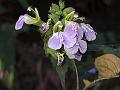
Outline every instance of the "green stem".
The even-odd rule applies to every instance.
[[[76,85],[77,89],[75,90],[79,90],[79,82],[78,71],[74,60],[73,60],[76,73],[77,83],[77,87]]]

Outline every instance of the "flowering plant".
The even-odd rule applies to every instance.
[[[82,56],[87,50],[87,41],[92,41],[96,39],[96,33],[92,27],[88,24],[84,23],[84,19],[86,18],[81,17],[76,13],[74,8],[70,7],[65,8],[64,2],[60,1],[59,4],[60,5],[54,4],[52,4],[49,11],[48,18],[47,22],[43,21],[40,17],[37,8],[34,9],[30,7],[28,7],[28,11],[32,12],[35,16],[36,17],[33,17],[27,14],[21,15],[17,21],[15,27],[16,30],[21,30],[24,24],[32,24],[38,26],[39,28],[40,33],[43,35],[44,47],[44,48],[46,55],[50,55],[52,57],[52,61],[57,70],[60,77],[63,88],[65,88],[65,82],[64,84],[66,70],[68,62],[65,56],[68,56],[69,59],[71,59],[73,65],[75,66],[77,79],[77,90],[78,90],[79,86],[78,74],[74,59],[80,61],[81,61],[82,57]],[[66,61],[65,64],[62,62]],[[57,63],[56,61],[57,59]]]

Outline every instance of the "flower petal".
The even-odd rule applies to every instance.
[[[82,40],[78,40],[79,48],[79,49],[81,53],[85,53],[87,50],[87,45],[86,41]]]
[[[76,36],[75,38],[71,38],[67,36],[63,33],[64,41],[63,40],[64,47],[69,48],[73,47],[75,45],[76,41]]]
[[[15,28],[17,30],[21,29],[23,26],[25,18],[24,15],[21,15],[16,23]]]
[[[83,54],[76,53],[75,55],[75,59],[79,61],[81,61],[82,55]]]
[[[84,32],[85,32],[85,36],[88,41],[92,41],[96,39],[96,32],[94,30],[89,24],[81,23],[81,26]]]
[[[62,42],[60,41],[59,34],[61,32],[57,32],[56,34],[55,32],[51,38],[49,38],[48,43],[48,47],[56,50],[61,48],[62,46]]]
[[[68,22],[64,29],[64,31],[65,35],[71,38],[74,38],[77,34],[78,27],[79,25],[75,22],[71,22],[73,21],[69,22]]]
[[[42,30],[44,33],[47,32],[47,29],[45,25]]]
[[[81,27],[78,28],[78,33],[77,37],[80,39],[84,38],[83,37],[83,31]]]
[[[65,51],[71,53],[69,54],[74,54],[78,52],[78,50],[79,46],[75,44],[73,47],[69,48],[64,47]]]
[[[88,41],[92,41],[96,39],[96,32],[92,31],[93,32],[87,31],[89,32],[85,32],[85,36]]]

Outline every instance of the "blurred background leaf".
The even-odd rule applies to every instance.
[[[15,36],[14,25],[8,24],[1,24],[0,29],[1,27],[0,32],[0,43],[1,41],[0,46],[0,57],[2,61],[1,60],[1,64],[3,69],[3,75],[4,75],[2,79],[3,81],[7,86],[9,88],[12,90],[13,85],[14,81],[14,72],[15,58]]]

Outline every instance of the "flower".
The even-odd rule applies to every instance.
[[[62,47],[62,43],[63,44],[65,48],[70,48],[74,46],[76,42],[77,38],[76,39],[77,32],[79,28],[79,24],[78,24],[75,22],[68,22],[65,27],[63,32],[59,32],[53,33],[53,36],[49,39],[48,43],[48,47],[56,50],[61,48]],[[54,25],[57,27],[57,25],[58,25],[62,26],[61,25],[59,21],[58,24]],[[82,35],[81,36],[82,38]]]
[[[70,40],[69,36],[65,35],[65,33],[63,32],[55,32],[57,33],[53,33],[52,37],[49,38],[48,43],[48,47],[52,49],[57,50],[61,48],[62,46],[62,44],[66,47],[68,48],[73,47],[76,42],[76,38],[71,38]]]
[[[78,31],[79,27],[79,24],[75,22],[69,21],[66,25],[64,29],[65,36],[66,35],[70,37],[68,38],[72,38],[76,37],[76,34],[77,36],[79,29]]]
[[[69,52],[70,54],[74,54],[78,52],[78,49],[80,50],[81,53],[85,53],[87,49],[87,44],[86,41],[82,40],[83,37],[83,31],[82,28],[76,22],[71,22],[69,23],[70,24],[65,27],[65,31],[67,31],[70,37],[71,36],[72,37],[75,36],[77,40],[76,43],[73,47],[70,48],[64,47],[64,48],[66,52]],[[75,31],[71,31],[71,28],[74,28],[75,29]],[[76,33],[76,35],[74,35]],[[74,32],[76,32],[74,33]],[[70,32],[71,32],[71,33]]]
[[[35,15],[35,18],[30,16],[30,15],[27,14],[21,15],[20,16],[16,23],[15,28],[17,30],[21,29],[22,28],[24,23],[29,24],[35,24],[35,25],[40,22],[40,19],[39,14],[37,8],[36,10],[36,7],[34,11],[31,7],[28,7],[29,12],[30,11],[33,11]]]
[[[82,40],[77,40],[77,42],[73,47],[69,48],[65,48],[65,51],[70,53],[73,54],[77,53],[78,51],[78,49],[81,53],[85,53],[87,50],[87,45],[86,41]]]
[[[70,59],[75,59],[79,61],[80,61],[82,57],[82,53],[83,55],[87,50],[87,42],[84,40],[82,40],[83,36],[84,33],[85,35],[85,36],[88,41],[92,41],[96,39],[96,33],[93,29],[89,24],[81,23],[80,25],[77,23],[72,21],[68,21],[66,24],[63,32],[59,31],[63,28],[61,27],[60,29],[59,26],[63,26],[62,25],[60,21],[58,22],[56,22],[58,23],[54,25],[53,31],[58,31],[60,32],[53,33],[52,37],[49,38],[48,43],[48,47],[53,49],[56,50],[60,49],[62,46],[63,45],[64,45],[64,49],[67,55]]]
[[[25,15],[21,15],[16,23],[15,28],[17,30],[21,29],[23,26],[25,18]]]
[[[44,23],[42,25],[42,32],[45,32],[43,33],[47,32],[48,28],[47,29],[47,25],[48,24]]]
[[[50,22],[51,24],[51,19],[48,19],[47,22],[42,24],[42,31],[43,33],[47,32],[47,31],[49,28]]]
[[[80,26],[83,31],[85,34],[85,36],[88,41],[92,41],[96,39],[96,34],[97,34],[94,30],[89,24],[81,23]]]

